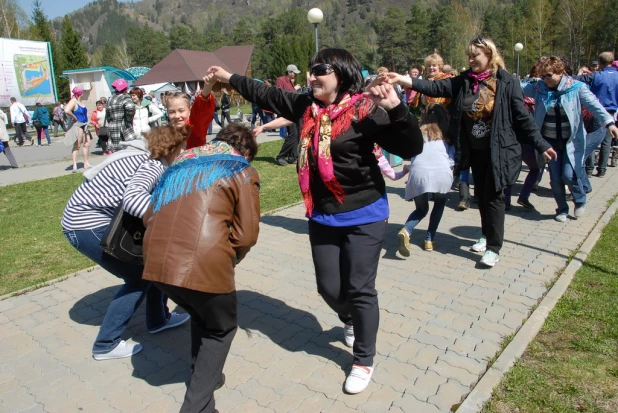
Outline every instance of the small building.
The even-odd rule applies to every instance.
[[[203,79],[209,66],[220,66],[231,72],[251,76],[250,64],[254,46],[249,44],[242,46],[228,46],[220,48],[212,52],[178,49],[174,50],[135,82],[132,84],[139,86],[167,82],[173,83],[177,87],[184,91],[188,89],[192,91],[196,90],[198,82],[203,89]],[[215,87],[215,92],[221,88],[218,83]]]
[[[111,84],[116,80],[120,78],[127,80],[130,84],[138,79],[128,71],[109,66],[104,66],[100,67],[69,70],[65,70],[62,76],[68,78],[70,91],[77,86],[81,87],[85,91],[81,101],[91,111],[95,106],[96,101],[104,97],[109,98],[112,94],[112,89]]]

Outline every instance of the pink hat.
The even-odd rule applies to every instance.
[[[124,79],[117,79],[112,83],[112,87],[118,91],[119,92],[124,91],[122,90],[128,89],[129,85],[127,81]]]
[[[84,92],[82,88],[78,86],[77,86],[72,89],[73,96],[74,95],[76,97],[82,96]]]

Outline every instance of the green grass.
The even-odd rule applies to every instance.
[[[93,265],[93,263],[71,247],[62,234],[60,223],[63,211],[67,201],[83,179],[82,174],[71,174],[66,176],[8,186],[0,188],[0,278],[0,295],[36,285],[46,281]],[[262,143],[253,166],[258,170],[261,180],[261,211],[266,212],[301,200],[294,166],[281,167],[273,161],[281,146],[281,141]]]
[[[592,413],[618,413],[618,215],[615,215],[604,230],[601,238],[582,267],[576,274],[567,291],[550,314],[541,331],[520,359],[504,378],[501,384],[494,392],[493,398],[484,406],[482,413],[530,412],[551,413],[587,412]]]

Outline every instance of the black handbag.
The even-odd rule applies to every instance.
[[[106,126],[107,116],[106,116],[104,120],[104,124],[100,127],[98,132],[97,134],[98,138],[104,141],[108,141],[110,136],[110,131],[108,127]]]
[[[141,219],[128,213],[123,209],[122,204],[118,206],[106,231],[100,242],[100,245],[104,252],[120,260],[130,264],[143,265],[143,256],[142,251],[145,228]]]

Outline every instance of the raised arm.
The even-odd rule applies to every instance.
[[[288,120],[282,117],[279,117],[268,123],[257,127],[252,131],[253,134],[256,138],[264,130],[275,129],[288,126],[293,124],[294,122]]]
[[[219,81],[226,83],[230,83],[244,98],[264,109],[274,112],[283,117],[294,122],[298,120],[302,117],[307,106],[311,105],[311,99],[309,96],[269,86],[261,82],[258,82],[250,78],[236,74],[231,74],[221,67],[215,66],[209,68],[209,73],[213,73]]]
[[[187,149],[204,145],[206,142],[206,137],[215,109],[215,99],[211,92],[213,85],[217,82],[212,74],[207,74],[204,78],[204,88],[196,98],[191,108],[189,123],[191,127],[191,132],[187,140]]]

